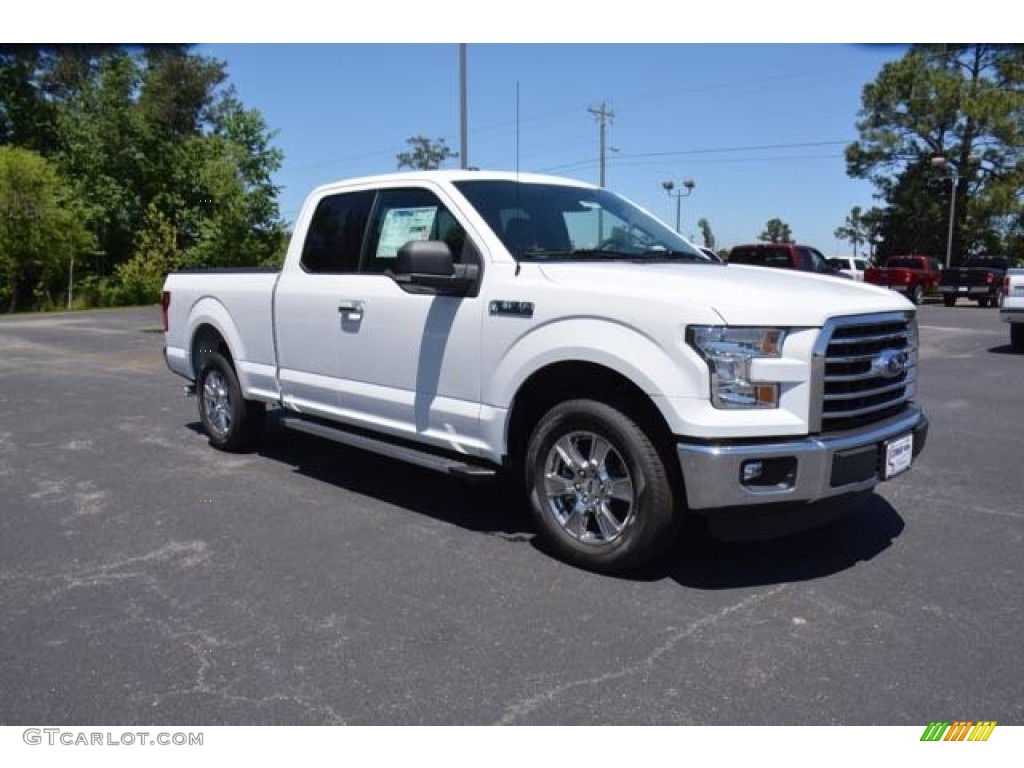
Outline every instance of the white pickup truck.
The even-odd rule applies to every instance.
[[[540,532],[561,557],[587,568],[610,571],[636,567],[665,551],[688,513],[759,529],[766,519],[798,516],[811,525],[909,466],[927,439],[927,419],[915,404],[918,342],[914,307],[892,291],[824,276],[712,262],[649,213],[609,191],[572,180],[536,175],[474,171],[433,171],[355,179],[319,187],[305,201],[282,269],[181,272],[168,275],[163,294],[166,362],[198,395],[199,416],[213,446],[228,451],[249,448],[259,433],[267,405],[277,407],[283,425],[462,477],[487,478],[503,470],[525,486]]]
[[[1002,295],[1002,302],[1000,308],[1000,315],[1002,320],[1010,324],[1010,339],[1012,348],[1019,352],[1024,352],[1024,269],[1012,268],[1007,270],[1003,280]]]

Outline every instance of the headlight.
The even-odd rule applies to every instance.
[[[760,357],[780,357],[786,330],[775,328],[758,328],[715,326],[688,326],[687,331],[687,341],[709,365],[712,403],[716,408],[730,409],[778,408],[779,387],[777,383],[758,383],[750,381],[750,361]]]

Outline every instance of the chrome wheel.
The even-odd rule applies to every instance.
[[[619,538],[634,518],[636,503],[634,483],[627,466],[618,450],[604,437],[590,431],[574,431],[561,436],[549,449],[544,466],[544,503],[546,510],[563,531],[578,542],[591,545],[605,545]]]
[[[222,437],[228,434],[232,421],[230,397],[226,380],[218,370],[211,370],[205,378],[202,394],[204,410],[210,427],[216,432],[216,437]]]

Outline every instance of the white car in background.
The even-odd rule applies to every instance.
[[[860,257],[840,256],[838,257],[831,257],[827,259],[829,265],[857,281],[864,281],[864,271],[874,264],[868,259]]]
[[[1002,295],[1002,303],[1000,307],[1000,313],[1002,321],[1010,324],[1010,337],[1012,348],[1018,352],[1024,352],[1024,269],[1012,268],[1006,271],[1003,284]]]

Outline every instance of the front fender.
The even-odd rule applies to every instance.
[[[509,346],[493,367],[493,372],[485,381],[483,399],[486,404],[501,408],[508,408],[525,381],[536,372],[552,364],[564,362],[583,362],[597,364],[615,371],[629,379],[650,396],[679,397],[708,397],[708,383],[706,370],[699,358],[683,341],[683,324],[679,325],[673,338],[658,340],[618,321],[597,317],[578,317],[557,320],[530,328]]]

